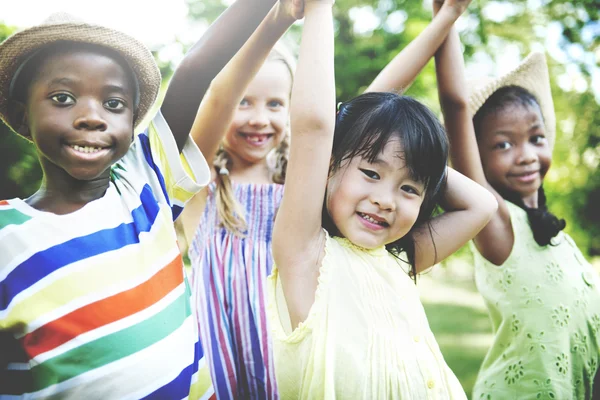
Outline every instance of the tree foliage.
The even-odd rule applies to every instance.
[[[532,50],[545,50],[548,57],[553,95],[557,118],[557,137],[552,168],[545,181],[550,207],[556,214],[567,219],[567,230],[588,255],[600,255],[600,176],[597,171],[600,160],[600,116],[598,104],[600,94],[591,90],[592,80],[600,77],[597,60],[600,56],[600,24],[598,20],[599,10],[597,0],[584,0],[577,2],[562,0],[480,0],[472,3],[466,16],[462,17],[459,25],[467,65],[483,58],[497,65],[505,51],[516,48],[521,59]],[[430,20],[430,0],[419,1],[401,0],[337,0],[335,7],[336,48],[335,53],[337,93],[339,101],[347,100],[362,92],[386,64],[405,46],[421,32]],[[0,126],[0,198],[29,196],[37,187],[41,176],[32,146]],[[435,110],[439,110],[434,69],[431,62],[407,91],[409,95],[420,99]],[[188,0],[190,18],[207,27],[226,7],[222,0]],[[288,42],[295,51],[300,35],[300,25],[295,25],[288,34]],[[0,40],[4,39],[14,28],[0,24]],[[161,71],[166,78],[172,74],[172,66],[161,62]]]

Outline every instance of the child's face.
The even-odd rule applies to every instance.
[[[239,106],[232,123],[224,139],[224,147],[231,154],[246,163],[253,164],[264,161],[269,152],[278,146],[281,142],[287,126],[289,115],[289,102],[292,80],[288,69],[282,61],[267,61],[250,84]]]
[[[490,113],[483,118],[481,125],[481,136],[479,140],[479,149],[484,170],[488,182],[498,191],[518,193],[527,206],[537,206],[537,192],[551,164],[551,150],[545,135],[545,130],[540,111],[537,107],[510,104],[496,112]]]
[[[91,51],[78,50],[71,52],[62,52],[46,59],[30,86],[25,109],[25,126],[37,149],[42,167],[48,180],[57,175],[61,179],[73,178],[77,180],[87,181],[102,177],[108,177],[110,166],[125,155],[131,143],[133,128],[133,88],[123,67],[110,57]]]
[[[329,178],[327,192],[327,209],[340,234],[359,246],[366,248],[375,248],[395,241],[405,236],[416,222],[425,194],[424,185],[412,179],[402,159],[402,147],[399,139],[392,139],[387,143],[382,152],[372,164],[361,157],[355,157],[346,163]]]

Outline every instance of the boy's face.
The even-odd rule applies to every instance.
[[[77,180],[88,181],[109,176],[109,167],[125,155],[131,143],[133,130],[134,98],[134,89],[123,66],[111,57],[93,51],[80,50],[60,52],[45,59],[29,88],[25,110],[24,127],[37,149],[42,167],[48,180],[57,175],[67,180],[69,176]]]

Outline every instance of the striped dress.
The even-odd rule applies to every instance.
[[[112,167],[110,183],[104,196],[67,215],[59,215],[35,209],[19,198],[0,202],[0,398],[123,399],[153,398],[158,399],[207,398],[213,393],[208,371],[204,365],[189,285],[184,275],[182,259],[177,246],[173,220],[184,204],[209,178],[208,166],[197,148],[189,139],[180,155],[168,125],[159,113],[147,131],[138,135],[126,155]]]
[[[248,229],[245,237],[241,238],[220,227],[215,201],[216,183],[209,184],[206,207],[200,225],[190,246],[189,254],[192,265],[193,290],[199,314],[201,340],[209,363],[216,393],[219,399],[277,399],[277,393],[266,309],[266,284],[273,265],[271,247],[274,218],[283,194],[283,186],[278,184],[233,184],[235,197],[245,210]]]

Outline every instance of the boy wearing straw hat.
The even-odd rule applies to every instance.
[[[497,197],[499,208],[489,223],[474,239],[471,247],[474,257],[476,284],[488,307],[494,330],[495,338],[483,362],[473,392],[473,399],[591,399],[600,396],[598,367],[600,354],[600,278],[583,256],[570,236],[561,231],[566,224],[547,209],[542,182],[550,166],[555,135],[555,119],[547,65],[543,53],[532,53],[515,69],[500,77],[480,81],[471,85],[471,96],[467,97],[459,39],[455,31],[451,33],[436,55],[436,66],[440,88],[440,100],[453,108],[474,116],[473,125],[451,130],[451,157],[454,168],[489,189]],[[446,124],[456,123],[447,119]]]
[[[146,130],[139,134],[134,132],[154,102],[160,85],[160,74],[151,53],[138,41],[115,30],[78,21],[65,14],[55,15],[41,25],[18,32],[0,45],[0,117],[11,129],[35,145],[44,175],[41,188],[29,198],[0,201],[0,395],[39,398],[208,398],[212,391],[207,369],[203,368],[202,353],[173,223],[186,201],[209,181],[210,174],[202,154],[187,136],[202,96],[214,76],[244,42],[274,3],[270,0],[240,0],[230,7],[186,56],[174,76],[163,105]]]

